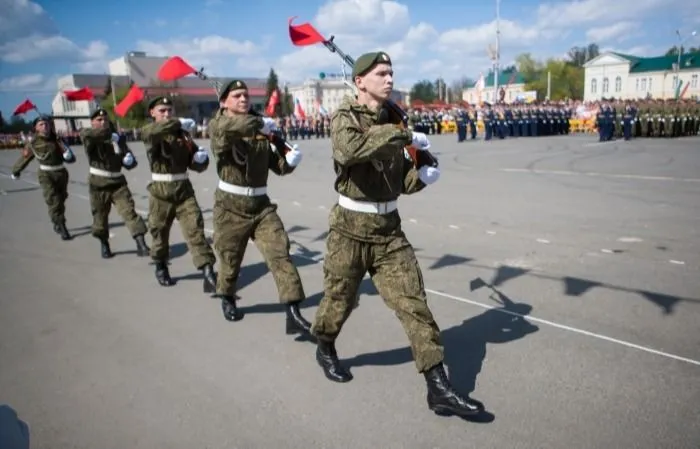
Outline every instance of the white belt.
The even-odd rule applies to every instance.
[[[39,166],[40,170],[47,171],[56,171],[64,169],[64,166],[62,165],[51,166],[47,165],[42,165],[40,164]]]
[[[122,174],[124,173],[118,172],[112,172],[100,169],[93,167],[89,167],[89,173],[93,175],[108,178],[117,178],[125,175]]]
[[[154,181],[171,182],[184,180],[188,179],[188,174],[186,171],[185,173],[171,174],[165,174],[153,173],[151,174],[153,182]]]
[[[232,184],[219,180],[218,187],[223,191],[233,194],[252,197],[257,196],[261,196],[267,194],[267,186],[259,187],[251,187],[239,186]]]
[[[358,212],[380,214],[389,214],[397,209],[397,200],[386,202],[367,202],[354,200],[345,196],[341,195],[339,197],[338,204],[343,208]]]

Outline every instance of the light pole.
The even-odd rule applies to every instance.
[[[679,42],[677,50],[678,56],[677,58],[675,82],[674,88],[675,92],[675,96],[678,97],[679,93],[680,81],[680,76],[681,58],[683,50],[683,44],[689,39],[695,36],[697,32],[695,30],[691,32],[689,36],[684,39],[682,38],[679,30],[675,30],[678,37]]]
[[[500,0],[496,0],[496,51],[494,69],[494,103],[498,103],[499,98],[499,94],[498,90],[499,86],[499,78],[500,56]]]

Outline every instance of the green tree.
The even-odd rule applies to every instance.
[[[23,132],[21,131],[27,132],[31,130],[31,121],[26,121],[22,116],[17,115],[11,117],[9,122],[4,122],[4,126],[0,127],[4,133],[12,134]]]
[[[428,80],[422,80],[413,85],[410,91],[410,97],[412,101],[419,100],[425,103],[433,103],[437,97],[437,94],[434,83]]]
[[[100,106],[108,112],[111,121],[116,125],[117,121],[117,118],[122,128],[129,129],[143,127],[147,122],[147,98],[137,104],[132,106],[124,117],[116,117],[114,111],[114,104],[111,95],[101,101]],[[119,88],[115,86],[117,104],[122,101],[129,91],[131,87],[121,87]]]
[[[686,48],[682,46],[679,48],[681,48],[682,54],[684,54],[700,52],[700,47],[692,47]],[[678,46],[675,45],[669,49],[666,53],[665,56],[677,56],[678,54]]]
[[[567,98],[574,99],[579,99],[583,97],[584,83],[584,68],[573,65],[570,61],[557,59],[550,59],[544,64],[537,63],[538,68],[534,73],[534,77],[526,81],[526,90],[533,90],[537,92],[537,99],[546,99],[547,89],[548,74],[551,74],[551,85],[550,100],[555,101],[562,100]]]
[[[586,63],[595,57],[599,56],[600,52],[598,45],[594,43],[591,43],[584,47],[580,47],[576,46],[570,49],[567,54],[570,64],[571,64],[577,67],[582,67]]]
[[[294,105],[292,96],[289,92],[287,84],[285,85],[283,94],[281,99],[280,112],[281,116],[285,117],[292,116],[294,109]]]

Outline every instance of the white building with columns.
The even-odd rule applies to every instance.
[[[674,98],[677,84],[680,77],[682,98],[687,99],[700,96],[700,53],[686,53],[681,56],[680,70],[677,70],[678,55],[644,58],[612,52],[606,52],[587,62],[584,66],[585,74],[584,101],[596,101],[604,98],[627,99],[635,99],[646,98],[663,99]]]
[[[352,89],[345,83],[341,74],[324,74],[324,76],[319,78],[310,78],[299,85],[291,86],[287,86],[288,91],[295,105],[297,98],[307,117],[314,116],[319,113],[316,103],[317,99],[319,104],[328,114],[332,114],[339,106],[345,96],[352,94]],[[403,89],[395,89],[391,96],[394,101],[408,104],[408,91]]]

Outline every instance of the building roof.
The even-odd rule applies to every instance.
[[[498,81],[499,87],[508,84],[512,85],[515,84],[525,84],[525,80],[522,74],[514,70],[501,70],[498,74]],[[494,87],[494,72],[492,69],[485,78],[485,87]],[[476,84],[472,86],[472,88],[476,86]]]
[[[610,53],[630,61],[630,73],[639,73],[665,71],[672,71],[674,66],[678,61],[678,56],[676,55],[653,57],[640,57],[614,52]],[[686,69],[700,69],[700,52],[682,54],[680,66],[681,70]]]

